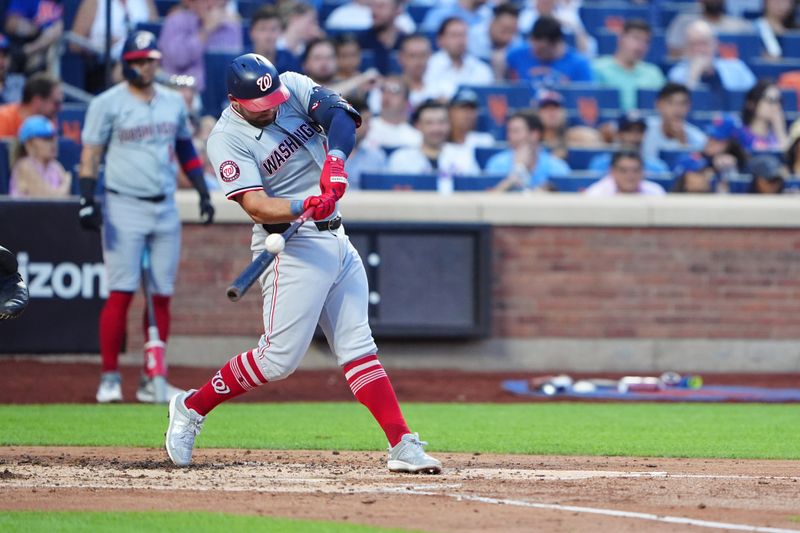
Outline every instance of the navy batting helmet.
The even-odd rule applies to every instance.
[[[250,53],[239,56],[230,63],[227,72],[227,88],[231,99],[238,102],[247,110],[253,112],[261,112],[275,107],[285,102],[291,96],[288,90],[281,82],[277,70],[271,62],[261,55]]]
[[[140,75],[139,72],[130,65],[131,61],[143,59],[161,59],[162,55],[157,46],[157,40],[154,34],[148,31],[136,31],[129,35],[125,42],[122,52],[123,72],[124,77],[129,81],[134,82],[138,80]]]

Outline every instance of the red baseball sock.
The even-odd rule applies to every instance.
[[[387,375],[376,354],[368,356],[348,363],[343,368],[347,382],[358,401],[367,407],[383,430],[390,445],[395,446],[401,439],[404,434],[410,433],[401,411],[395,392]]]
[[[220,403],[236,397],[258,386],[265,384],[267,380],[256,363],[252,350],[236,356],[229,361],[216,373],[214,377],[188,398],[185,402],[186,407],[194,410],[204,416]]]
[[[154,294],[152,296],[155,318],[160,340],[166,343],[168,339],[170,327],[170,296]],[[147,310],[145,306],[143,317],[143,329],[145,340],[147,337],[148,321]]]
[[[125,336],[128,309],[133,297],[133,293],[116,291],[111,291],[100,315],[99,328],[99,338],[103,372],[118,371],[118,359]]]

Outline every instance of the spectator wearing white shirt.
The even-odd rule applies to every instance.
[[[447,107],[443,104],[435,101],[427,101],[416,110],[412,119],[415,127],[422,133],[422,145],[417,148],[403,148],[396,150],[390,155],[388,163],[388,171],[392,173],[409,174],[470,175],[476,175],[481,172],[475,158],[466,157],[462,150],[447,141],[450,130]]]
[[[620,194],[635,194],[651,196],[662,196],[666,194],[665,190],[657,183],[644,179],[644,169],[641,155],[635,151],[621,151],[614,154],[612,160],[610,173],[587,188],[583,193],[588,196],[614,196]]]
[[[324,24],[326,30],[335,30],[339,31],[343,30],[354,31],[367,30],[371,28],[373,24],[372,12],[370,6],[370,0],[354,0],[345,3],[335,8],[327,17]],[[411,33],[416,29],[416,25],[413,20],[408,14],[404,12],[395,19],[395,25],[404,32]]]
[[[425,88],[424,92],[428,98],[449,100],[455,93],[459,85],[473,85],[478,86],[491,84],[494,80],[494,76],[489,65],[467,53],[467,25],[463,20],[454,17],[444,20],[437,34],[437,42],[440,50],[431,56],[423,79]]]
[[[757,80],[750,68],[740,58],[723,58],[718,56],[718,40],[712,27],[705,20],[696,20],[688,25],[686,32],[684,58],[669,70],[668,77],[670,81],[686,85],[690,90],[694,90],[701,83],[707,85],[710,91],[724,101],[730,91],[745,91],[754,86]]]
[[[380,116],[373,118],[367,138],[369,142],[382,147],[419,146],[422,141],[420,132],[408,123],[410,107],[408,100],[408,88],[398,76],[390,76],[383,79],[380,86],[381,96],[381,109]]]

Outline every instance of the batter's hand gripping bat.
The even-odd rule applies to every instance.
[[[258,255],[239,275],[228,288],[226,293],[228,298],[232,301],[238,301],[250,287],[260,276],[272,262],[276,255],[265,250]],[[311,216],[315,208],[311,207],[305,211],[281,234],[285,242],[288,241],[297,231]]]
[[[155,316],[152,296],[149,283],[152,278],[149,249],[145,248],[142,258],[142,274],[143,292],[146,300],[147,320],[147,339],[144,346],[146,374],[153,381],[155,403],[165,403],[169,400],[167,393],[165,354],[165,344],[160,338]]]

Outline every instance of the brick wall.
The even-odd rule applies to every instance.
[[[493,236],[493,334],[502,337],[794,339],[800,337],[800,231],[779,229],[733,229],[496,227]],[[227,285],[248,262],[250,233],[245,225],[223,224],[207,227],[185,224],[177,292],[173,306],[173,333],[188,335],[252,335],[255,340],[262,331],[258,286],[253,288],[242,301],[233,304],[224,296]],[[139,297],[130,324],[141,324],[141,301]],[[133,342],[140,337],[139,326],[131,330]]]
[[[800,232],[793,230],[633,228],[498,228],[494,233],[494,329],[496,335],[509,337],[648,338],[693,338],[786,339],[800,337]]]

